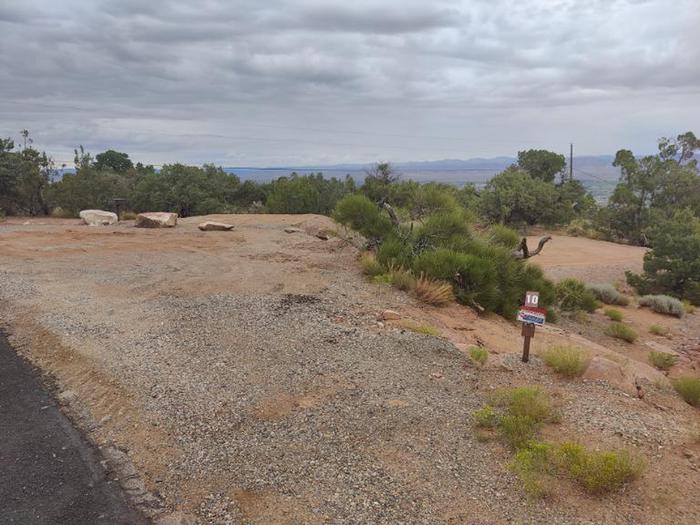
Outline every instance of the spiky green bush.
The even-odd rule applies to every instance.
[[[506,226],[499,224],[491,225],[485,235],[486,240],[491,244],[503,247],[512,250],[516,248],[520,242],[520,238],[516,232]]]
[[[647,295],[639,298],[639,305],[651,308],[654,312],[662,314],[675,316],[680,318],[684,316],[685,312],[685,309],[681,301],[673,297],[665,295]]]
[[[573,311],[582,310],[591,313],[598,307],[596,296],[586,286],[583,282],[574,278],[567,278],[556,284],[555,291],[557,300],[561,309],[567,311]]]
[[[606,304],[624,306],[629,305],[629,298],[621,293],[613,286],[609,284],[589,284],[588,288],[598,300]]]
[[[387,215],[374,203],[363,195],[356,194],[346,196],[337,203],[335,210],[333,214],[333,218],[340,223],[357,231],[368,238],[384,238],[390,235],[393,231],[393,226]]]
[[[471,239],[472,235],[469,219],[462,211],[453,211],[438,213],[430,216],[416,232],[416,238],[417,242],[434,247],[451,248],[458,248],[462,247]]]
[[[379,247],[376,255],[379,262],[386,267],[395,267],[410,268],[412,263],[413,255],[412,243],[406,239],[401,239],[395,236],[390,236],[383,241]]]

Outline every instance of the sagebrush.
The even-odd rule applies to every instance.
[[[619,292],[612,284],[589,284],[588,288],[598,300],[606,304],[623,306],[627,306],[630,302],[628,297]]]
[[[640,306],[645,306],[651,308],[654,312],[662,314],[669,315],[681,318],[685,315],[685,309],[683,303],[679,300],[673,297],[665,295],[647,295],[640,298],[639,301]]]

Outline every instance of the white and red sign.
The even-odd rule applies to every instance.
[[[523,307],[518,311],[517,318],[518,321],[539,326],[544,326],[546,318],[546,310],[541,308],[529,307]]]
[[[533,324],[538,326],[542,326],[545,324],[546,316],[546,310],[538,307],[539,299],[539,292],[533,291],[526,291],[525,303],[519,310],[517,316],[517,320],[528,324]]]

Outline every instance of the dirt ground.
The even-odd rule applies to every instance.
[[[574,277],[590,283],[612,283],[625,280],[624,270],[636,272],[641,272],[645,248],[634,246],[629,246],[579,237],[568,237],[554,233],[552,240],[547,243],[541,254],[537,255],[532,261],[543,267],[551,278],[557,280],[566,277]],[[527,243],[531,248],[536,247],[540,236],[530,236]]]
[[[138,230],[129,222],[94,229],[70,220],[12,219],[0,224],[0,323],[10,331],[12,343],[50,376],[67,411],[109,458],[118,457],[126,472],[121,480],[136,501],[161,523],[439,523],[490,524],[513,523],[699,523],[700,448],[698,411],[683,403],[670,388],[666,377],[645,363],[651,348],[679,352],[679,370],[697,375],[700,315],[672,320],[633,306],[624,308],[627,320],[640,331],[640,340],[632,346],[600,335],[606,321],[600,312],[583,321],[566,321],[538,332],[534,342],[535,354],[550,344],[575,344],[620,366],[618,379],[563,381],[547,370],[536,355],[527,366],[516,358],[522,342],[517,325],[493,316],[480,317],[464,307],[430,308],[389,287],[370,283],[357,271],[357,250],[328,218],[315,216],[240,215],[205,217],[234,224],[233,232],[201,232],[195,226],[206,218],[187,218],[172,230]],[[555,498],[531,503],[508,467],[511,454],[497,442],[481,443],[474,434],[470,416],[497,386],[524,384],[543,384],[561,402],[563,419],[551,432],[597,447],[631,448],[647,460],[647,473],[620,493],[598,498],[586,496],[564,482]],[[621,280],[625,269],[640,270],[643,249],[557,235],[536,260],[554,280],[569,275],[596,282]],[[424,336],[376,319],[385,308],[440,330],[441,337]],[[484,370],[472,366],[464,351],[474,344],[486,347],[492,356]],[[651,323],[668,324],[670,339],[647,334]],[[644,385],[644,400],[635,396],[634,380]],[[320,231],[330,233],[328,241],[315,236]]]

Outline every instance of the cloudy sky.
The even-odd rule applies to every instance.
[[[110,147],[129,152],[134,159],[158,164],[171,161],[212,162],[233,166],[416,160],[508,155],[531,146],[566,152],[573,141],[579,154],[611,153],[624,146],[640,152],[654,151],[656,138],[700,127],[700,0],[197,0],[0,0],[0,136],[17,136],[20,129],[30,129],[38,147],[51,153],[59,162],[72,160],[72,147],[81,144],[94,153]]]

